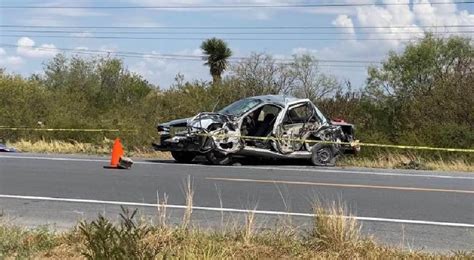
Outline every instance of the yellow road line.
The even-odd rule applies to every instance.
[[[292,181],[272,180],[250,179],[225,178],[216,178],[208,177],[205,179],[212,180],[224,181],[241,182],[268,183],[275,184],[285,184],[300,185],[323,186],[335,187],[354,188],[379,189],[397,190],[410,191],[435,192],[463,193],[466,194],[474,194],[474,191],[470,190],[454,190],[448,189],[426,188],[411,187],[391,186],[369,185],[352,184],[332,183],[303,182],[299,181]]]

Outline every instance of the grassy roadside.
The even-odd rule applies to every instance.
[[[468,160],[462,159],[450,159],[446,160],[438,159],[439,160],[420,158],[416,158],[402,154],[392,153],[384,153],[374,158],[348,156],[343,158],[338,162],[338,166],[357,167],[374,168],[397,169],[433,170],[440,171],[474,172],[474,164]]]
[[[136,212],[123,209],[119,222],[115,223],[101,216],[92,221],[82,221],[74,229],[61,233],[52,231],[45,228],[27,229],[0,223],[0,258],[71,259],[233,259],[292,259],[296,258],[313,259],[473,259],[474,252],[431,253],[381,245],[377,244],[371,237],[363,237],[360,232],[360,224],[352,217],[348,217],[344,208],[335,203],[325,207],[319,206],[314,209],[317,217],[313,219],[311,229],[306,232],[299,232],[291,225],[291,221],[284,221],[271,229],[257,229],[255,223],[255,215],[248,212],[243,225],[228,225],[218,229],[203,230],[190,224],[191,210],[185,211],[182,223],[174,226],[167,225],[166,208],[162,202],[159,207],[156,223],[152,224],[148,221],[138,218]]]
[[[386,153],[386,152],[370,158],[357,156],[347,156],[338,161],[338,166],[349,167],[384,168],[393,169],[417,169],[428,170],[449,171],[474,172],[474,164],[470,161],[463,159],[436,160],[432,159],[419,158],[397,153]],[[99,144],[81,143],[74,141],[67,142],[63,141],[46,141],[42,140],[33,142],[32,141],[22,140],[7,144],[14,147],[23,152],[48,153],[79,154],[102,155],[109,155],[113,140],[105,139]],[[132,157],[163,159],[171,159],[171,154],[164,152],[158,152],[154,151],[149,147],[145,148],[135,148],[127,150],[126,155]]]
[[[71,140],[70,142],[62,141],[46,141],[42,140],[36,141],[21,140],[16,142],[7,142],[7,146],[13,147],[22,152],[44,153],[51,154],[57,153],[64,154],[76,154],[99,155],[110,155],[114,140],[108,139],[104,139],[100,144],[82,143]],[[134,148],[130,150],[125,149],[126,156],[144,158],[167,159],[171,159],[171,154],[164,152],[153,151],[150,146],[149,148]]]

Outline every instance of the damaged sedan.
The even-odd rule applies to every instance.
[[[193,117],[171,121],[157,126],[160,137],[158,143],[153,143],[154,149],[160,151],[170,151],[173,157],[177,162],[186,163],[191,162],[197,155],[204,155],[210,163],[219,165],[230,164],[235,158],[242,157],[267,158],[282,158],[305,159],[318,166],[334,166],[338,156],[345,153],[357,153],[360,149],[354,137],[354,126],[341,120],[335,121],[329,121],[310,100],[281,95],[268,95],[247,98],[237,101],[217,112],[202,112]]]

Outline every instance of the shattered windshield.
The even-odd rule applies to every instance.
[[[258,99],[246,98],[248,99],[243,99],[235,102],[226,107],[219,111],[219,113],[229,115],[240,116],[254,108],[261,103],[262,103],[262,101]]]

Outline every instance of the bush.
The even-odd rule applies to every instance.
[[[145,240],[150,233],[155,229],[152,226],[140,224],[134,220],[137,210],[130,213],[129,210],[122,207],[121,220],[119,226],[115,225],[103,216],[99,215],[98,219],[91,222],[82,222],[79,226],[80,233],[85,239],[85,248],[82,254],[89,259],[153,259],[159,252],[160,248],[149,246]]]

